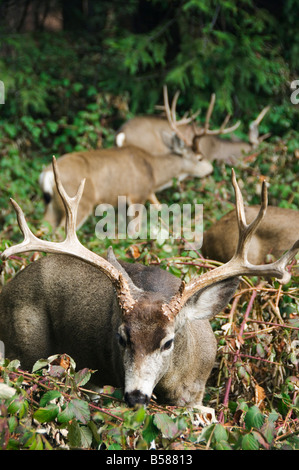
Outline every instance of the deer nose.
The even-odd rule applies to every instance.
[[[147,395],[138,390],[134,390],[134,391],[128,393],[128,392],[125,393],[125,397],[124,397],[126,402],[129,407],[133,407],[136,405],[146,405],[149,403],[150,399],[151,398]]]

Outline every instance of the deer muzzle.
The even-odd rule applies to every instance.
[[[124,397],[127,405],[132,408],[136,406],[137,405],[148,405],[150,398],[147,394],[142,393],[141,391],[136,389],[131,392],[126,392]]]

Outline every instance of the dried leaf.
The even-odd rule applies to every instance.
[[[259,408],[263,408],[263,402],[266,397],[265,389],[257,384],[255,386],[255,403]]]
[[[139,249],[137,245],[134,245],[130,246],[128,251],[131,258],[136,259],[140,257],[140,253],[141,254]]]

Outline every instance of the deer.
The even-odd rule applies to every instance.
[[[248,260],[253,264],[262,264],[269,258],[278,258],[295,242],[299,232],[299,211],[294,209],[283,208],[275,206],[268,206],[267,212],[252,238],[250,248],[248,255]],[[236,216],[235,210],[232,210],[217,221],[204,233],[201,251],[204,257],[225,263],[232,257],[236,248],[238,241],[237,228],[238,222]],[[251,222],[257,215],[259,210],[259,206],[253,205],[244,208],[247,221]]]
[[[165,148],[165,153],[158,158],[147,151],[133,145],[120,148],[116,147],[74,152],[63,155],[57,160],[63,184],[70,195],[74,194],[83,176],[86,178],[86,188],[81,200],[77,218],[77,229],[81,227],[96,205],[101,204],[109,204],[117,207],[118,196],[125,196],[129,205],[142,204],[148,201],[157,207],[161,206],[155,193],[172,186],[174,179],[182,180],[187,176],[199,178],[204,178],[213,172],[213,165],[196,152],[183,140],[175,122],[169,114],[171,129],[162,133],[162,137]],[[44,215],[44,219],[55,229],[64,225],[65,212],[60,198],[56,189],[52,167],[48,165],[41,173],[39,177],[39,184],[42,190],[46,206]]]
[[[177,129],[180,133],[180,138],[183,140],[197,152],[209,161],[225,162],[229,164],[236,164],[244,154],[248,153],[256,149],[260,143],[270,136],[270,132],[259,137],[259,125],[271,107],[269,106],[264,107],[255,120],[251,122],[249,126],[248,137],[249,142],[239,140],[235,137],[228,140],[221,138],[221,135],[225,135],[233,133],[240,125],[240,120],[228,128],[227,125],[230,119],[228,114],[218,129],[210,129],[210,121],[216,99],[216,94],[212,93],[207,111],[204,125],[201,127],[195,124],[195,119],[198,115],[200,110],[190,116],[187,113],[183,118],[176,122]],[[128,145],[135,145],[157,156],[165,154],[165,146],[161,137],[163,132],[168,131],[175,121],[177,100],[178,102],[179,92],[174,95],[171,107],[169,106],[167,86],[163,86],[164,106],[157,106],[165,112],[165,116],[147,115],[135,117],[125,122],[116,133],[115,142],[118,147],[122,147]]]
[[[88,367],[98,372],[92,377],[97,386],[110,385],[123,388],[125,402],[129,407],[148,406],[153,393],[160,403],[190,408],[206,415],[211,408],[201,405],[207,380],[214,365],[217,348],[215,338],[209,320],[226,306],[238,287],[240,276],[268,276],[277,278],[283,283],[288,282],[292,276],[287,267],[299,249],[299,239],[278,261],[265,265],[251,265],[248,260],[248,250],[251,239],[267,211],[267,185],[262,186],[261,205],[258,215],[250,224],[246,222],[243,199],[233,169],[232,182],[235,191],[239,238],[238,246],[232,259],[226,263],[193,278],[188,283],[157,266],[146,266],[118,261],[110,247],[106,258],[94,253],[79,242],[76,232],[76,218],[80,200],[83,193],[85,180],[82,180],[75,196],[69,197],[62,184],[57,161],[53,157],[53,168],[56,185],[66,211],[65,241],[53,242],[37,238],[29,228],[24,214],[17,202],[11,199],[24,240],[18,244],[7,248],[1,254],[2,260],[6,260],[13,255],[30,251],[48,253],[19,272],[3,289],[0,295],[0,338],[4,342],[6,357],[19,359],[23,368],[30,368],[39,358],[62,352],[72,356],[78,367]]]

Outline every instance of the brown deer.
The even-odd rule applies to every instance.
[[[58,164],[63,184],[70,195],[74,194],[82,178],[86,177],[86,188],[80,203],[77,219],[78,229],[98,204],[109,204],[117,207],[118,196],[126,196],[128,204],[143,204],[148,201],[159,206],[155,193],[172,185],[174,178],[180,180],[188,176],[202,178],[213,172],[212,164],[192,150],[182,139],[175,122],[170,120],[170,128],[162,134],[165,149],[164,154],[158,158],[144,150],[132,145],[121,148],[116,147],[112,148],[70,153],[58,158]],[[39,182],[45,199],[46,207],[44,218],[55,228],[64,224],[64,209],[56,188],[52,168],[51,164],[41,172]]]
[[[226,117],[219,129],[210,129],[209,126],[211,116],[215,105],[216,95],[212,94],[209,106],[206,115],[204,126],[202,127],[195,125],[195,117],[199,114],[198,112],[190,116],[186,115],[180,120],[176,122],[176,132],[180,132],[180,138],[206,159],[210,161],[222,161],[233,164],[237,162],[243,155],[255,149],[259,143],[266,139],[270,134],[259,136],[259,125],[270,108],[269,106],[265,107],[254,121],[250,124],[248,136],[249,142],[241,141],[234,138],[227,141],[218,136],[230,134],[240,126],[240,120],[231,127],[226,127],[228,123],[230,116]],[[116,146],[121,147],[128,145],[134,145],[143,149],[157,156],[164,154],[166,149],[162,137],[162,133],[173,129],[173,124],[176,120],[176,106],[179,94],[177,92],[174,97],[170,108],[168,101],[167,87],[165,85],[163,89],[164,99],[164,105],[162,108],[166,114],[166,118],[162,116],[141,116],[133,118],[123,124],[116,134]]]
[[[249,262],[253,264],[263,264],[267,259],[267,255],[271,255],[275,258],[279,258],[297,239],[299,232],[299,211],[297,210],[277,207],[273,206],[268,206],[265,216],[256,230],[252,238],[248,255]],[[224,263],[230,260],[234,253],[238,242],[238,223],[235,210],[232,210],[215,223],[204,233],[201,251],[204,256]],[[252,222],[259,212],[259,206],[250,206],[244,208],[247,222]]]
[[[1,254],[4,260],[17,253],[39,251],[54,254],[42,258],[28,266],[3,288],[0,298],[0,337],[5,345],[6,358],[19,358],[23,368],[30,368],[39,358],[62,352],[72,355],[78,367],[88,367],[98,371],[94,378],[99,386],[109,384],[124,388],[124,397],[129,406],[148,403],[153,391],[160,402],[201,409],[205,385],[214,363],[216,351],[216,342],[208,320],[223,309],[233,295],[239,283],[239,276],[246,275],[273,276],[286,283],[291,277],[287,267],[299,249],[299,240],[277,261],[269,265],[253,266],[247,260],[249,244],[266,211],[267,201],[266,185],[263,183],[261,208],[256,218],[248,226],[245,219],[242,196],[233,171],[232,180],[235,190],[239,237],[238,247],[233,257],[228,263],[194,278],[186,284],[160,268],[118,262],[110,249],[107,260],[89,250],[80,243],[76,235],[76,216],[85,181],[82,181],[75,197],[69,197],[63,188],[59,174],[57,162],[53,159],[55,180],[66,211],[66,239],[59,243],[40,240],[30,231],[21,208],[12,200],[24,239],[20,244],[8,248]]]

